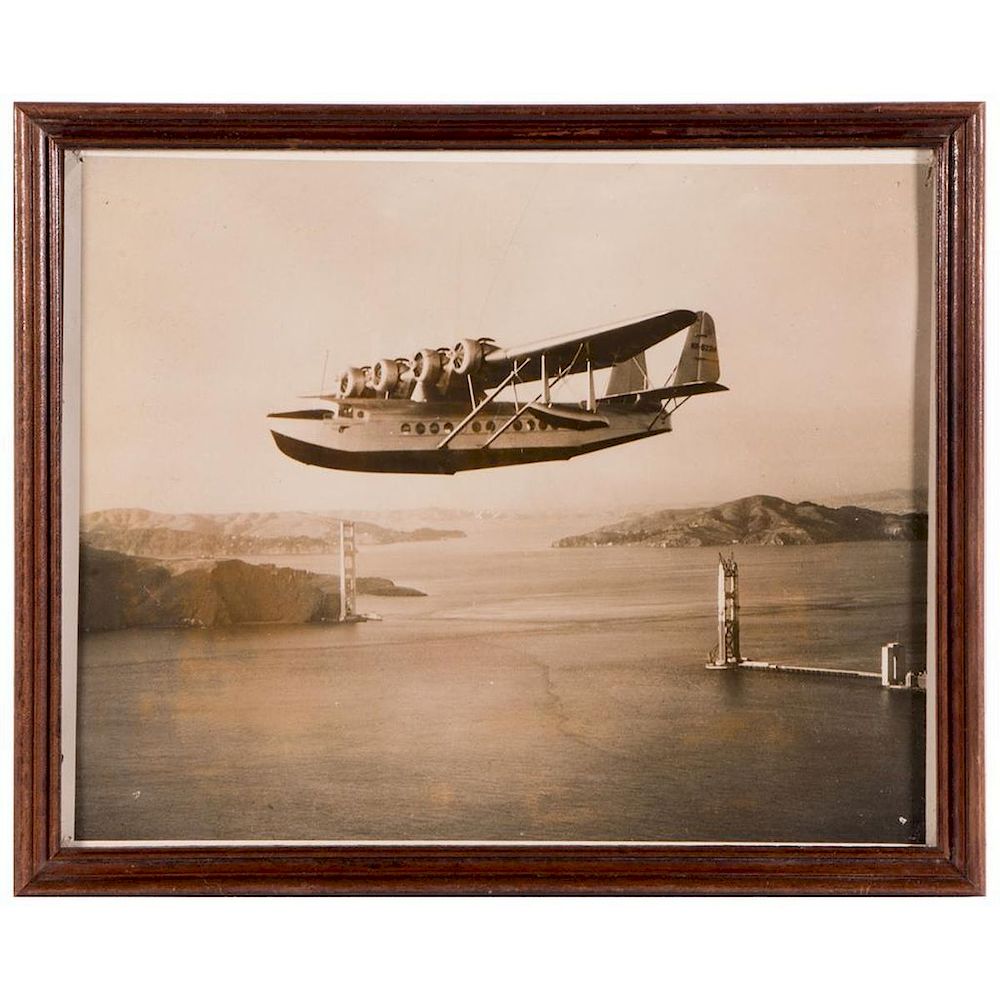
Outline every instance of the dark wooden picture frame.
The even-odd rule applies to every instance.
[[[983,656],[983,106],[972,102],[874,105],[575,106],[273,106],[22,104],[15,107],[16,563],[15,892],[21,894],[980,894],[984,891]],[[60,843],[61,676],[60,449],[62,393],[63,153],[80,148],[370,149],[617,149],[918,147],[936,152],[936,508],[932,529],[937,567],[937,847],[721,846],[648,845],[600,846],[265,846],[77,848]]]

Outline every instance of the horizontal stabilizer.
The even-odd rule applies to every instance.
[[[563,427],[580,430],[605,428],[609,426],[609,422],[606,418],[584,410],[571,407],[550,405],[539,403],[533,403],[526,406],[527,412],[555,427]]]
[[[654,402],[675,398],[682,398],[720,391],[728,391],[728,387],[715,382],[691,382],[686,384],[674,385],[635,392],[617,394],[601,397],[598,402],[622,402],[631,401],[637,403],[644,401]]]

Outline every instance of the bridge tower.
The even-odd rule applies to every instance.
[[[357,617],[356,563],[355,522],[340,520],[340,608],[339,621],[346,621]]]
[[[739,637],[739,594],[738,567],[734,557],[727,559],[720,552],[719,557],[718,586],[718,641],[710,665],[717,667],[735,666],[742,662]]]

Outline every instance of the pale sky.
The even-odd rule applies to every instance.
[[[763,491],[796,499],[926,485],[932,290],[932,190],[927,163],[819,164],[814,152],[805,166],[787,153],[756,154],[750,164],[631,153],[598,161],[494,155],[492,159],[203,156],[84,154],[82,178],[82,511],[125,505],[175,511],[448,507],[544,508],[714,502]],[[732,391],[690,400],[674,418],[674,433],[562,462],[440,476],[392,476],[324,470],[295,463],[275,448],[264,420],[267,412],[301,406],[295,396],[318,391],[328,351],[328,387],[342,368],[484,335],[508,346],[679,308],[708,311],[716,318],[722,378]],[[649,355],[654,381],[665,379],[681,346],[682,334]]]

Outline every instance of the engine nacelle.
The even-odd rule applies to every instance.
[[[378,393],[391,393],[399,383],[400,375],[400,366],[396,361],[384,358],[376,362],[372,370],[370,385],[372,389]]]
[[[414,378],[419,382],[425,384],[435,384],[440,378],[443,367],[441,355],[438,351],[430,349],[422,349],[415,354],[411,368]]]
[[[456,344],[452,350],[451,361],[452,370],[457,374],[462,376],[476,373],[481,368],[484,357],[483,345],[476,339],[463,339]]]
[[[341,396],[345,398],[360,397],[365,393],[367,378],[364,368],[352,367],[345,370],[341,375],[339,381],[339,391]]]

